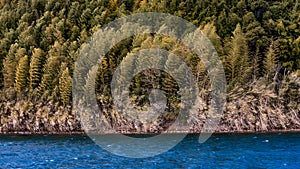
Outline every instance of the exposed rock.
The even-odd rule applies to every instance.
[[[104,110],[102,116],[96,113],[92,115],[83,113],[81,117],[73,111],[71,106],[62,106],[52,101],[29,101],[25,98],[16,100],[7,100],[0,102],[0,133],[70,133],[79,133],[83,132],[81,125],[80,119],[84,119],[85,123],[85,130],[99,133],[124,133],[128,134],[133,133],[161,133],[172,124],[164,118],[160,118],[156,120],[149,121],[146,123],[138,119],[127,119],[123,115],[116,111]],[[263,85],[258,81],[248,86],[248,88],[237,88],[228,93],[227,102],[216,132],[262,132],[300,130],[300,91],[300,81],[298,77],[288,82],[282,83],[282,87],[278,89],[278,94],[274,94],[272,87]],[[209,101],[199,99],[199,106],[198,111],[191,112],[188,121],[190,128],[186,130],[183,126],[178,125],[171,128],[170,132],[187,132],[196,133],[200,132],[206,120],[208,113]],[[110,119],[106,116],[110,114]],[[84,112],[85,110],[76,110]],[[292,84],[293,88],[288,85]]]

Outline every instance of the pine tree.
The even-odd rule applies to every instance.
[[[22,48],[21,47],[20,49],[18,44],[15,44],[11,45],[10,49],[8,53],[8,54],[4,60],[4,64],[3,62],[4,68],[3,74],[4,76],[4,87],[6,88],[13,87],[15,82],[15,78],[16,70],[18,65],[19,59],[25,55],[26,55],[26,49]]]
[[[15,86],[15,90],[18,92],[20,92],[28,87],[29,69],[29,57],[26,55],[20,59],[16,72]]]
[[[259,49],[257,48],[255,53],[253,57],[253,59],[251,59],[252,68],[253,70],[252,72],[253,80],[257,80],[259,78],[257,77],[261,77],[262,72],[261,71],[261,65],[260,67],[261,60],[261,56],[259,52]]]
[[[223,50],[222,46],[221,39],[218,34],[217,34],[215,25],[213,23],[209,23],[207,24],[203,27],[202,32],[204,33],[214,46],[219,55],[222,55],[223,54]]]
[[[69,104],[70,102],[72,90],[72,79],[70,75],[68,67],[66,67],[62,73],[60,78],[59,79],[59,86],[60,96],[61,102],[65,105]],[[62,67],[64,67],[63,65]]]
[[[80,11],[80,6],[79,2],[72,2],[68,15],[68,19],[72,24],[77,25],[78,25],[79,20],[77,19],[81,17],[80,16],[81,9]]]
[[[60,71],[61,65],[62,61],[63,63],[64,58],[62,55],[62,46],[57,42],[55,42],[55,43],[50,51],[48,52],[49,54],[48,58],[44,67],[44,72],[41,83],[40,84],[38,88],[39,95],[41,95],[45,92],[48,91],[52,91],[58,84],[59,78],[58,76]]]
[[[8,52],[8,47],[11,42],[10,41],[8,38],[4,38],[0,40],[0,90],[4,85],[4,81],[3,72],[4,66],[3,64],[5,63],[3,63],[6,56]]]
[[[35,48],[33,51],[33,53],[30,62],[30,71],[29,69],[30,75],[30,91],[32,91],[39,86],[42,76],[43,71],[42,70],[44,61],[44,57],[45,55],[44,51],[39,48]]]
[[[128,81],[132,80],[131,78],[133,74],[135,67],[135,59],[136,59],[134,55],[133,57],[131,53],[130,53],[123,59],[122,63],[119,68],[120,68],[120,70],[123,76],[118,77],[117,80],[118,80],[116,85],[119,86],[119,90],[122,90],[119,92],[122,92],[124,85],[123,83],[126,81]]]
[[[171,54],[170,56],[169,54],[167,61],[165,63],[165,69],[168,70],[167,74],[164,74],[163,80],[162,83],[162,89],[166,92],[168,97],[172,97],[171,100],[175,98],[175,93],[178,88],[178,85],[175,79],[170,75],[173,74],[173,76],[178,68],[177,62],[178,63],[180,62],[178,56]]]
[[[233,33],[234,36],[232,38],[229,47],[229,52],[227,57],[226,58],[226,68],[227,72],[226,73],[229,80],[230,86],[231,87],[236,87],[234,86],[238,84],[241,85],[247,84],[246,83],[249,79],[249,78],[251,71],[251,67],[249,61],[249,53],[247,41],[245,36],[243,32],[242,31],[240,24],[239,23],[236,27],[235,31]]]
[[[26,29],[22,32],[20,34],[18,40],[19,38],[19,45],[23,47],[28,49],[29,48],[31,47],[29,46],[36,46],[36,37],[35,39],[33,32],[33,28],[31,27],[27,27],[29,28],[24,28]]]
[[[46,62],[44,73],[38,90],[40,95],[44,94],[42,93],[48,90],[50,91],[57,85],[58,79],[57,75],[58,75],[60,69],[61,59],[62,58],[56,57],[51,57],[47,59],[47,64]]]
[[[95,79],[92,78],[96,77],[97,73],[97,66],[93,66],[89,71],[87,75],[86,76],[85,83],[83,89],[85,93],[85,96],[93,96],[95,92],[94,93],[95,89]],[[92,98],[89,97],[85,99],[87,99],[87,100]]]
[[[274,43],[272,42],[266,54],[266,57],[264,63],[264,72],[265,77],[268,81],[271,80],[272,76],[274,75],[277,63],[277,57],[275,49],[276,48]]]

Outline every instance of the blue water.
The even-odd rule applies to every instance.
[[[300,168],[300,133],[288,133],[282,134],[220,134],[214,135],[206,142],[202,144],[198,144],[198,135],[189,135],[178,145],[169,151],[163,154],[149,158],[141,159],[135,159],[116,156],[102,149],[93,143],[93,141],[86,136],[0,136],[0,168],[240,168]]]

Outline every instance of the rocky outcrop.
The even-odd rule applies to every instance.
[[[81,132],[81,129],[79,117],[71,111],[71,106],[64,107],[54,103],[50,101],[45,103],[41,102],[37,103],[25,100],[20,100],[18,101],[12,101],[2,102],[0,105],[0,132],[3,133],[57,133]]]
[[[245,88],[237,87],[232,90],[228,93],[227,100],[223,113],[216,132],[261,132],[284,131],[300,130],[300,78],[296,78],[282,84],[275,93],[273,84],[266,86],[264,82],[257,81]],[[103,121],[101,125],[94,121],[95,117],[80,117],[72,110],[71,106],[63,106],[58,103],[50,101],[27,101],[30,99],[15,99],[12,101],[2,101],[0,104],[0,133],[8,133],[55,134],[78,133],[84,133],[81,124],[80,119],[85,118],[91,118],[92,123],[86,125],[86,130],[93,131],[102,128],[103,133],[124,133],[128,134],[137,133],[151,133],[155,134],[164,131],[169,124],[162,119],[152,122],[151,124],[141,123],[142,121],[126,119],[116,112],[110,111],[111,118],[109,119],[103,115],[101,118]],[[197,133],[201,132],[202,127],[207,117],[209,100],[204,101],[202,100],[199,107],[198,112],[194,112],[191,126],[187,129],[180,126],[176,126],[169,131],[171,132],[184,132]],[[114,129],[105,129],[104,126],[109,126]]]

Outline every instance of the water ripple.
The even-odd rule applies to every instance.
[[[198,144],[198,135],[189,135],[178,145],[169,151],[160,155],[149,158],[141,159],[133,159],[116,156],[102,149],[86,136],[0,136],[0,168],[298,168],[300,165],[300,134],[286,133],[279,134],[222,134],[214,135],[206,142],[202,144]]]

